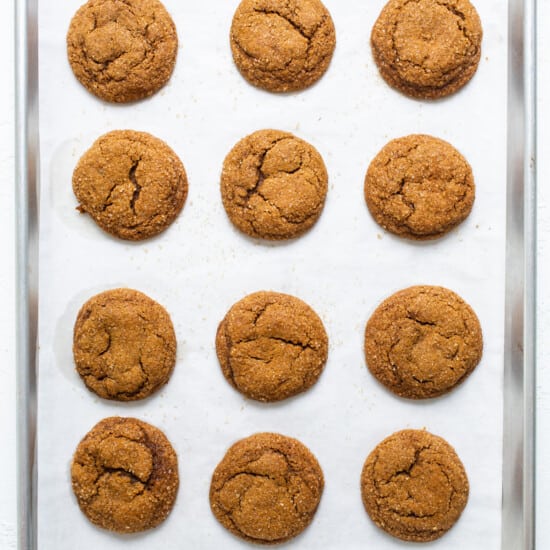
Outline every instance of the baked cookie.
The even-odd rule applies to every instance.
[[[364,193],[369,210],[377,223],[387,230],[399,236],[416,240],[429,240],[442,236],[461,223],[470,214],[475,198],[475,185],[471,167],[462,155],[450,144],[440,139],[426,135],[410,135],[390,141],[378,154],[369,165],[364,184]]]
[[[440,538],[456,523],[467,503],[469,492],[468,478],[461,462],[453,448],[443,439],[424,430],[404,430],[395,433],[384,440],[369,455],[364,465],[361,476],[361,488],[363,503],[368,514],[375,524],[391,535],[405,541],[426,542]]]
[[[122,288],[103,292],[89,299],[80,310],[74,327],[73,342],[73,353],[77,371],[88,388],[102,398],[121,401],[130,401],[142,399],[154,393],[168,381],[175,365],[176,357],[176,339],[173,326],[169,316],[165,309],[146,295],[134,290]]]
[[[214,471],[210,489],[210,503],[213,514],[224,527],[237,536],[250,542],[265,544],[276,544],[284,542],[298,535],[311,523],[319,503],[324,485],[323,473],[314,455],[301,443],[295,439],[272,433],[260,433],[238,441],[228,451]]]
[[[371,373],[392,392],[402,397],[419,399],[435,397],[447,393],[464,380],[475,368],[481,359],[483,343],[480,323],[472,308],[455,293],[443,287],[431,286],[414,286],[395,293],[380,304],[370,318],[366,326],[364,345],[367,365]]]
[[[76,77],[91,93],[108,102],[127,103],[150,96],[166,84],[172,74],[176,59],[178,42],[175,25],[161,2],[157,0],[90,0],[76,12],[71,22],[67,36],[67,50],[69,62]]]
[[[313,226],[323,210],[328,186],[328,175],[322,158],[315,148],[306,142],[289,133],[276,130],[260,130],[246,137],[237,143],[225,159],[221,179],[221,194],[225,209],[231,221],[239,230],[252,237],[274,240],[282,240],[298,237]]]
[[[247,296],[232,306],[218,327],[216,339],[216,351],[224,376],[232,386],[248,397],[260,401],[274,402],[288,398],[307,390],[317,381],[326,363],[328,351],[328,338],[321,320],[307,304],[295,297],[279,293],[262,291]]]
[[[158,526],[169,514],[175,502],[179,484],[177,456],[166,436],[156,427],[134,418],[112,417],[99,421],[79,444],[74,455],[71,468],[72,486],[81,510],[93,524],[108,530],[123,533],[139,532]]]
[[[467,0],[390,0],[383,9],[372,30],[371,45],[374,59],[382,76],[390,86],[411,97],[425,99],[437,99],[454,93],[464,86],[475,74],[479,63],[481,53],[482,31],[480,19],[473,5]]]
[[[302,90],[310,86],[320,79],[329,66],[335,47],[335,28],[330,14],[320,0],[242,0],[234,15],[230,35],[230,41],[233,57],[239,71],[247,81],[256,86],[272,92],[285,92]]]
[[[174,221],[183,207],[187,196],[188,184],[184,166],[176,154],[166,143],[147,133],[128,130],[115,130],[100,137],[80,159],[73,173],[72,183],[74,194],[80,203],[78,210],[83,213],[88,213],[103,230],[117,237],[127,240],[143,240],[161,233]]]

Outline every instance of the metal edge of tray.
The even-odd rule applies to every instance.
[[[506,262],[504,380],[503,479],[502,504],[502,550],[533,550],[535,546],[535,410],[536,374],[536,0],[509,0],[507,169]]]
[[[505,334],[502,546],[503,550],[532,550],[535,546],[535,438],[536,264],[536,168],[535,163],[536,135],[536,56],[535,41],[536,19],[536,0],[509,0],[508,121],[506,292]],[[17,377],[18,547],[23,550],[32,550],[37,547],[36,526],[36,420],[37,393],[36,362],[38,307],[38,178],[39,153],[38,130],[38,0],[16,0],[15,4],[16,52],[15,64],[16,96],[16,204],[17,326],[16,359]]]
[[[39,149],[38,130],[38,0],[14,0],[15,14],[15,74],[16,98],[15,131],[16,159],[15,170],[16,224],[16,374],[17,468],[17,508],[18,526],[17,531],[18,549],[29,550],[36,548],[36,487],[36,420],[37,400],[36,367],[38,300],[38,179]]]

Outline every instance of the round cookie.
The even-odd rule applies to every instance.
[[[395,293],[379,305],[366,324],[364,346],[367,365],[371,373],[392,392],[402,397],[414,399],[432,398],[447,393],[464,380],[475,368],[481,359],[483,344],[481,327],[478,319],[471,307],[455,293],[443,287],[431,286],[414,286]]]
[[[179,483],[177,456],[166,436],[156,427],[134,418],[111,417],[101,421],[92,428],[79,444],[74,455],[71,468],[72,487],[81,510],[92,523],[105,529],[120,533],[134,533],[154,528],[166,519],[173,507],[177,494]]]
[[[169,380],[176,362],[176,338],[170,317],[163,307],[141,292],[129,289],[116,289],[103,292],[91,298],[83,305],[78,314],[73,333],[73,353],[77,371],[88,388],[102,398],[121,401],[132,401],[146,398],[160,388]]]
[[[225,159],[221,179],[221,195],[226,212],[231,221],[239,230],[252,237],[273,240],[291,239],[300,236],[313,226],[323,211],[328,185],[328,175],[322,158],[313,146],[291,134],[276,130],[260,130],[246,137],[237,143]]]
[[[467,0],[390,0],[383,9],[372,30],[371,37],[371,45],[374,59],[382,76],[390,86],[411,97],[425,99],[435,99],[444,97],[454,93],[464,86],[474,75],[478,66],[481,53],[482,31],[480,19],[473,5]]]
[[[157,0],[90,0],[76,12],[71,22],[67,36],[67,50],[69,62],[76,77],[91,93],[108,102],[127,103],[150,96],[164,86],[171,76],[175,65],[178,43],[175,25],[161,2]]]
[[[233,18],[230,34],[230,43],[234,61],[242,76],[251,84],[272,92],[286,92],[302,90],[314,84],[327,70],[333,55],[336,41],[334,24],[328,11],[320,0],[243,0],[238,7]]]
[[[465,220],[471,212],[475,198],[475,185],[471,167],[462,155],[450,144],[440,139],[426,135],[410,135],[405,137],[394,139],[384,146],[370,164],[364,181],[364,193],[369,210],[377,223],[387,230],[401,237],[416,240],[428,240],[438,238],[445,234]]]
[[[317,381],[326,363],[328,351],[328,338],[321,320],[307,304],[295,297],[279,293],[262,291],[247,296],[232,306],[218,327],[216,339],[216,351],[224,376],[233,387],[248,397],[260,401],[272,402],[282,400],[306,391]]]
[[[469,492],[468,478],[461,462],[453,448],[443,439],[424,430],[404,430],[395,433],[384,440],[369,455],[364,465],[361,476],[361,488],[363,503],[368,514],[376,525],[391,535],[405,541],[426,542],[440,538],[456,523],[467,503]]]
[[[224,527],[237,536],[250,542],[262,544],[276,544],[284,542],[298,535],[311,523],[321,498],[324,485],[323,473],[314,455],[299,441],[279,434],[269,433],[260,433],[238,441],[228,451],[216,468],[212,477],[210,492],[210,503],[213,514]]]
[[[175,219],[183,208],[188,192],[187,178],[183,164],[171,148],[161,140],[147,133],[128,130],[115,130],[100,137],[80,159],[73,173],[72,182],[74,194],[80,203],[78,210],[83,213],[88,213],[103,230],[122,239],[135,241],[150,238],[164,231]]]

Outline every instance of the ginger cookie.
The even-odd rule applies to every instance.
[[[469,492],[468,479],[462,463],[453,448],[443,439],[424,430],[403,430],[393,434],[381,442],[369,455],[364,465],[361,476],[361,488],[363,503],[368,514],[376,525],[391,535],[405,541],[426,542],[440,538],[456,523],[467,503]]]
[[[247,296],[232,306],[218,327],[216,339],[216,351],[224,376],[231,385],[250,399],[269,402],[279,401],[306,391],[317,381],[326,363],[328,351],[328,338],[321,320],[307,304],[295,297],[279,293],[262,291]]]
[[[464,380],[475,368],[481,359],[483,344],[481,327],[478,318],[470,306],[455,293],[445,288],[436,286],[414,286],[395,293],[380,304],[370,318],[366,326],[364,345],[367,365],[371,373],[384,385],[394,393],[404,398],[419,399],[435,397],[447,393]]]
[[[471,167],[462,155],[450,144],[440,139],[426,135],[411,135],[390,141],[378,154],[369,165],[364,184],[364,194],[369,209],[376,222],[385,229],[401,237],[416,240],[428,240],[438,238],[445,234],[465,220],[471,212],[475,197],[475,185]]]
[[[328,175],[322,158],[313,146],[291,134],[276,130],[260,130],[246,137],[237,143],[225,159],[221,179],[221,195],[226,212],[231,221],[239,230],[252,237],[273,240],[291,239],[300,236],[313,226],[323,211],[328,185]]]
[[[91,93],[108,102],[127,103],[150,96],[164,86],[171,76],[175,65],[178,42],[175,25],[161,2],[157,0],[90,0],[76,12],[71,22],[67,36],[67,50],[69,62],[76,77]]]
[[[101,421],[85,436],[76,449],[71,466],[72,487],[81,510],[92,523],[105,529],[120,533],[134,533],[154,528],[166,519],[173,507],[177,494],[179,483],[177,456],[166,436],[156,427],[134,418],[110,417]]]
[[[371,37],[371,45],[374,59],[382,76],[390,86],[411,97],[425,99],[438,99],[454,93],[470,81],[477,69],[481,54],[482,30],[481,23],[477,12],[469,0],[390,0],[383,9],[372,30]]]
[[[330,14],[320,0],[242,0],[234,15],[230,35],[230,43],[234,61],[242,76],[251,84],[272,92],[286,92],[303,90],[318,81],[328,68],[335,48],[335,28]]]
[[[276,544],[284,542],[298,535],[311,523],[321,498],[324,485],[323,473],[316,459],[309,449],[296,439],[273,433],[259,433],[239,441],[232,446],[215,469],[210,486],[210,503],[213,514],[224,527],[237,536],[250,542],[262,544]]]
[[[146,398],[160,388],[169,380],[176,362],[176,337],[170,317],[164,308],[146,295],[131,289],[121,288],[103,292],[88,300],[79,311],[74,328],[73,341],[73,353],[77,371],[88,388],[102,398],[121,401],[132,401]]]
[[[164,231],[176,218],[184,206],[188,190],[187,178],[183,164],[171,148],[161,140],[147,133],[128,130],[115,130],[100,137],[80,159],[73,173],[72,183],[74,194],[80,203],[78,210],[83,213],[88,213],[103,230],[118,238],[135,241],[150,238]]]

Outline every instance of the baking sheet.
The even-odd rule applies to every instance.
[[[328,73],[315,87],[298,94],[277,96],[249,87],[232,64],[228,43],[229,25],[238,0],[205,3],[164,1],[178,28],[180,44],[176,69],[168,86],[151,99],[129,106],[106,105],[88,94],[75,80],[66,61],[65,33],[80,0],[40,4],[40,102],[41,124],[39,389],[38,412],[38,548],[119,548],[131,538],[132,547],[244,548],[250,546],[227,533],[212,516],[208,502],[209,476],[231,443],[256,431],[277,431],[300,439],[315,453],[325,473],[326,488],[313,524],[301,536],[287,544],[299,548],[400,548],[408,545],[383,534],[366,516],[360,498],[359,477],[365,457],[379,441],[397,429],[424,427],[450,441],[463,461],[471,484],[470,500],[457,526],[430,548],[500,548],[502,471],[502,393],[506,169],[507,3],[491,0],[475,2],[484,26],[483,56],[475,79],[456,96],[437,102],[417,102],[392,91],[381,79],[371,58],[368,37],[384,1],[325,0],[337,28],[337,49]],[[362,348],[364,324],[378,303],[393,292],[413,284],[440,284],[456,291],[475,308],[484,330],[484,359],[467,381],[448,396],[424,402],[400,400],[381,387],[366,371]],[[81,438],[98,420],[110,415],[137,416],[163,429],[179,454],[181,486],[175,508],[165,523],[144,535],[118,536],[96,528],[81,514],[70,489],[70,458]],[[330,340],[329,360],[320,381],[306,394],[276,405],[263,405],[245,399],[225,382],[215,357],[214,340],[217,324],[234,301],[261,288],[287,292],[306,300],[323,318]],[[120,242],[101,232],[90,219],[76,212],[70,177],[78,158],[99,135],[118,127],[147,131],[167,141],[185,163],[190,185],[187,203],[176,223],[158,238],[138,244]],[[238,139],[255,130],[270,127],[290,131],[313,144],[323,156],[331,179],[325,211],[312,231],[292,243],[268,244],[245,238],[232,227],[224,212],[219,195],[219,176],[224,157]],[[91,294],[121,285],[139,289],[165,305],[172,317],[178,338],[178,362],[170,383],[157,395],[141,403],[119,404],[100,400],[86,390],[74,370],[71,352],[72,327],[79,307]],[[389,139],[411,133],[429,133],[452,142],[472,164],[478,188],[473,213],[456,231],[436,242],[418,244],[403,241],[382,231],[369,216],[363,197],[363,179],[369,161]]]

